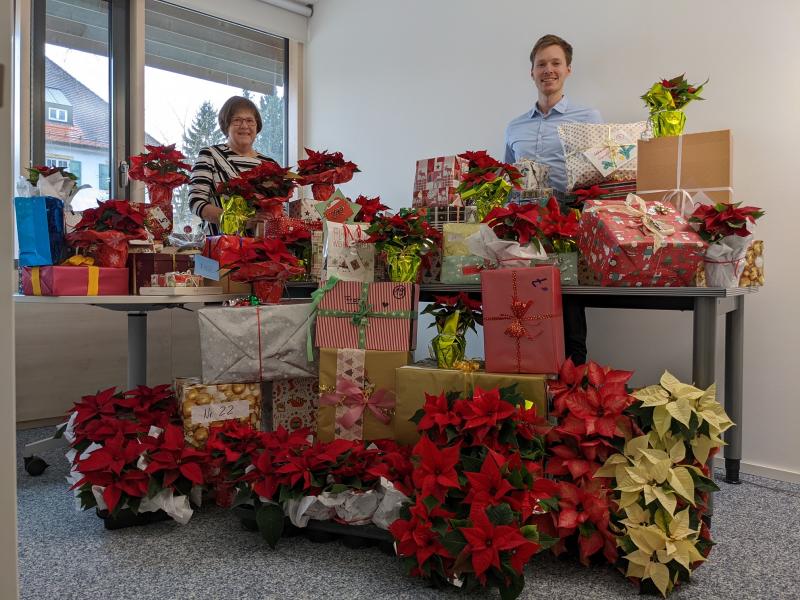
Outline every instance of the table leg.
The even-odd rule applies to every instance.
[[[693,322],[693,366],[692,371],[693,385],[704,390],[714,382],[716,362],[717,307],[717,299],[713,297],[696,297],[694,301]],[[714,505],[714,496],[710,493],[708,501],[708,518],[713,517]],[[712,480],[714,477],[713,463],[710,470]]]
[[[130,312],[128,315],[128,370],[127,381],[128,389],[133,389],[139,385],[147,385],[147,312]]]
[[[725,432],[724,437],[727,444],[724,448],[725,466],[726,471],[724,481],[728,483],[737,484],[741,483],[739,476],[741,457],[743,386],[744,301],[744,296],[737,296],[736,301],[736,309],[726,314],[725,355],[725,390],[724,406],[728,416],[736,425]]]

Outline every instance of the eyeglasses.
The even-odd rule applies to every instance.
[[[237,127],[244,125],[249,126],[247,127],[252,127],[256,125],[256,120],[252,118],[237,118],[239,117],[231,119],[231,124]]]

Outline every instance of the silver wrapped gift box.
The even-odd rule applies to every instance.
[[[201,345],[202,379],[204,384],[262,381],[311,377],[316,377],[318,366],[307,359],[306,342],[311,313],[311,305],[308,301],[251,307],[222,307],[198,309]]]

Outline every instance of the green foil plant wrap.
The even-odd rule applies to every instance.
[[[463,361],[466,348],[466,333],[469,328],[475,333],[477,324],[482,325],[482,308],[480,300],[471,299],[465,291],[454,295],[434,296],[434,302],[425,307],[421,314],[432,314],[435,320],[428,326],[437,328],[437,335],[433,338],[430,348],[432,357],[436,359],[438,367],[450,369],[456,368],[456,363]]]
[[[476,207],[476,218],[478,222],[482,221],[493,209],[504,205],[512,188],[521,189],[522,174],[515,166],[498,161],[490,156],[485,150],[479,151],[468,151],[458,156],[469,161],[469,170],[464,174],[456,191],[460,194],[461,200]]]
[[[704,100],[699,96],[708,79],[700,85],[690,85],[683,74],[671,79],[663,79],[655,83],[651,87],[641,98],[650,110],[650,121],[654,137],[678,136],[682,134],[686,123],[686,118],[683,108],[690,102],[694,100]]]
[[[439,327],[437,323],[438,335],[434,337],[431,343],[431,354],[436,359],[438,368],[453,369],[456,362],[464,359],[466,348],[466,339],[464,334],[458,334],[461,312],[457,310],[445,319],[444,327]]]
[[[242,196],[238,195],[232,196],[224,196],[221,200],[223,212],[220,218],[220,229],[223,234],[230,235],[241,235],[244,233],[247,221],[255,216],[255,211]]]
[[[401,247],[393,245],[386,246],[385,251],[389,280],[392,282],[409,282],[414,283],[418,281],[421,262],[421,250],[418,245],[414,244],[409,246]]]
[[[476,207],[476,218],[480,223],[493,208],[503,206],[512,188],[511,184],[500,178],[498,178],[493,181],[482,184],[471,189],[461,193],[462,200],[468,201]]]

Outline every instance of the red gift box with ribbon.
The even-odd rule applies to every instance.
[[[79,263],[75,260],[91,261],[91,257],[83,257],[77,256],[71,259],[72,263],[62,265],[38,267],[23,267],[22,272],[22,287],[24,295],[57,296],[89,296],[128,295],[129,273],[128,268],[97,267],[91,262],[83,262]]]
[[[599,285],[623,287],[659,287],[692,286],[695,272],[705,253],[706,244],[675,207],[658,202],[646,202],[637,196],[631,194],[626,201],[590,200],[586,203],[579,226],[577,243],[589,269],[595,274]]]
[[[556,265],[546,265],[537,267],[486,270],[481,273],[481,281],[483,304],[484,347],[486,373],[535,373],[539,374],[556,373],[564,359],[564,344],[560,274]]]

